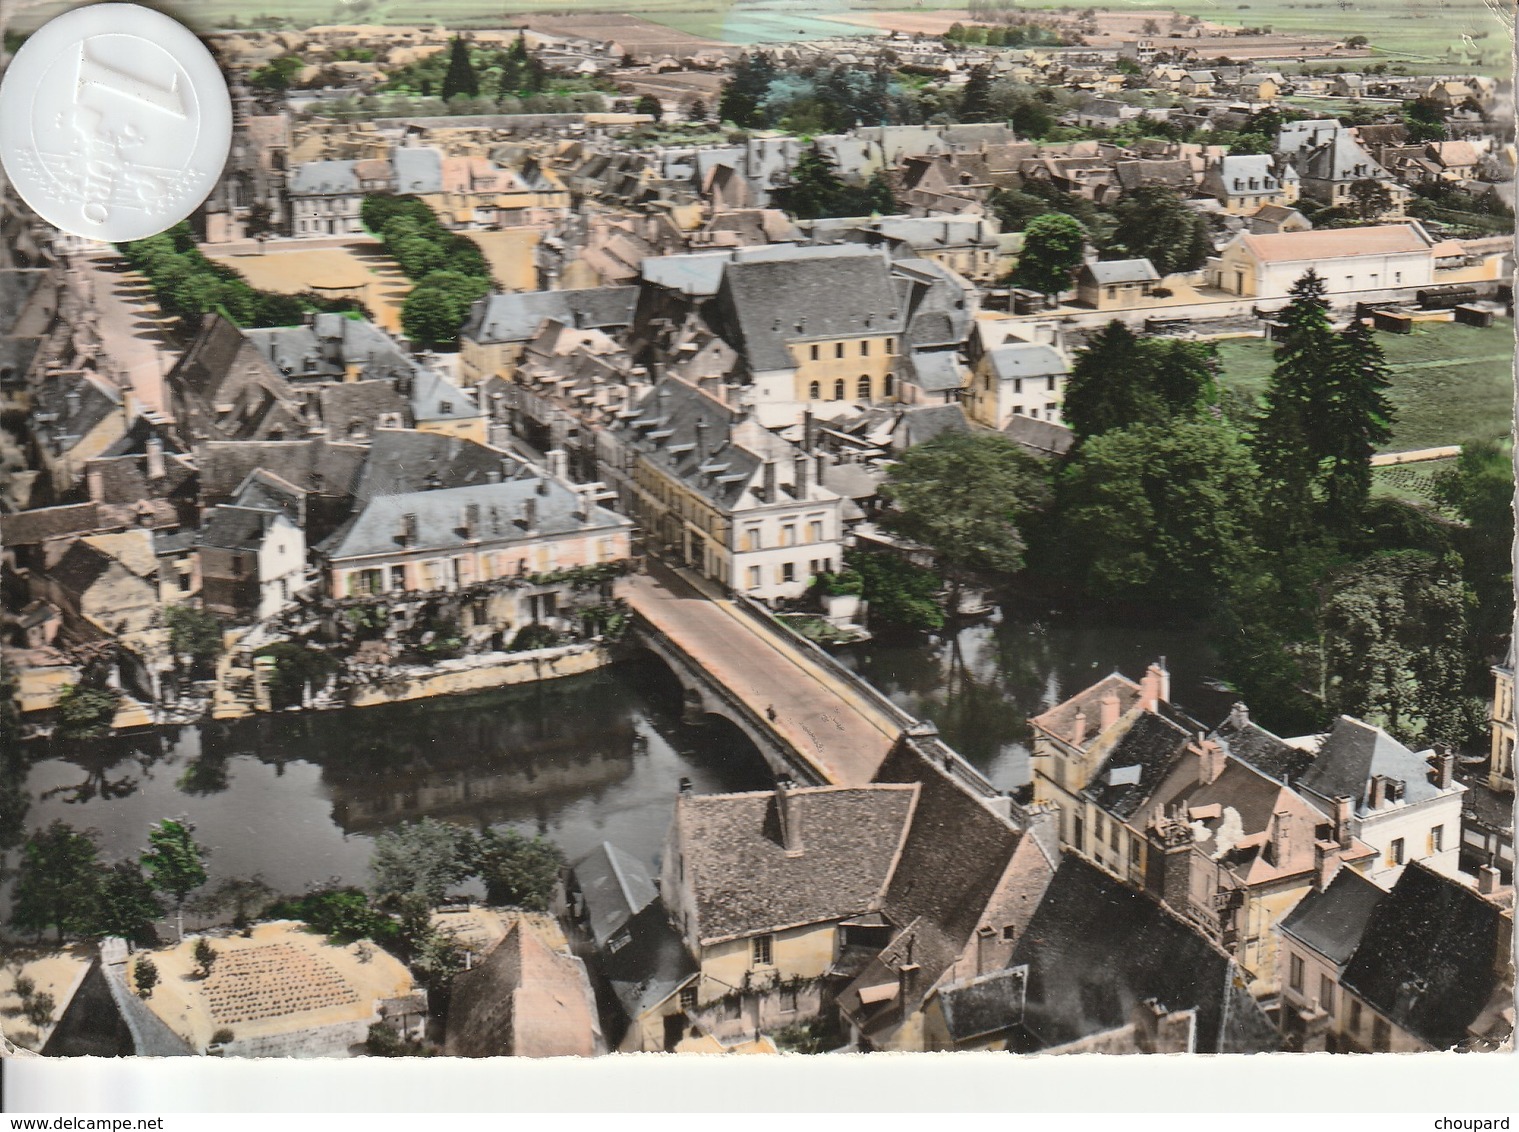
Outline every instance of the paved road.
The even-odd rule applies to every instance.
[[[130,380],[134,396],[143,407],[168,416],[162,378],[179,358],[180,346],[164,328],[170,321],[160,313],[146,278],[127,269],[125,261],[113,252],[103,255],[80,256],[75,262],[83,269],[89,301],[95,313],[103,349],[117,369]]]
[[[711,673],[762,718],[774,707],[773,730],[812,764],[828,782],[839,785],[862,785],[871,781],[900,731],[900,726],[799,649],[790,648],[720,596],[702,593],[694,584],[664,565],[651,561],[648,575],[636,575],[619,582],[619,591],[632,607]]]

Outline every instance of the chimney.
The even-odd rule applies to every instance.
[[[691,778],[682,776],[678,779],[678,792],[681,794],[690,794],[693,790],[693,784]]]
[[[486,471],[487,482],[491,484],[499,484],[502,479],[502,474],[499,468],[492,468]]]
[[[801,856],[804,850],[802,834],[802,818],[801,807],[797,799],[797,791],[789,778],[781,778],[777,780],[775,789],[778,820],[783,848],[787,857]]]
[[[524,515],[523,519],[525,533],[530,534],[536,533],[538,521],[538,507],[536,498],[528,497],[524,504]]]
[[[1073,720],[1070,741],[1073,746],[1080,747],[1084,741],[1086,730],[1087,718],[1083,709],[1078,707]]]
[[[1316,891],[1323,892],[1329,887],[1337,873],[1342,862],[1338,844],[1332,841],[1316,840],[1314,847],[1314,886]]]
[[[95,502],[102,502],[104,495],[104,478],[102,470],[98,466],[89,468],[87,474],[88,497]]]
[[[799,453],[793,459],[794,494],[797,499],[805,499],[808,493],[809,485],[809,468],[810,460],[806,455]]]
[[[996,930],[987,924],[977,928],[976,939],[976,972],[977,976],[988,974],[995,968],[995,954]]]
[[[1352,800],[1349,796],[1339,795],[1334,798],[1333,825],[1332,835],[1335,842],[1343,849],[1349,849],[1352,839],[1351,827],[1352,811]]]
[[[539,496],[547,496],[549,493],[549,482],[547,477],[541,476],[537,479],[535,487],[536,494]]]
[[[473,540],[479,538],[480,522],[480,505],[476,503],[468,503],[464,509],[461,528],[466,539]]]
[[[1446,791],[1451,788],[1453,781],[1455,758],[1449,747],[1443,744],[1439,744],[1435,747],[1432,759],[1432,768],[1431,781],[1440,791]]]
[[[1242,702],[1237,702],[1232,705],[1228,718],[1229,725],[1237,730],[1247,727],[1250,723],[1249,708]]]
[[[704,416],[699,416],[695,424],[695,433],[696,455],[699,461],[704,460],[707,454],[706,441],[706,436],[709,426]]]
[[[1221,745],[1212,739],[1199,736],[1198,742],[1191,748],[1198,756],[1198,783],[1203,786],[1210,785],[1218,779],[1225,768],[1226,758]]]
[[[1290,851],[1291,814],[1285,811],[1277,811],[1273,815],[1270,831],[1270,843],[1271,863],[1278,868],[1282,868],[1286,864]]]
[[[921,969],[919,964],[908,962],[898,968],[899,998],[904,1015],[911,1013],[920,998],[919,986],[921,978]]]
[[[1117,722],[1120,716],[1120,700],[1115,690],[1110,690],[1100,699],[1100,726],[1101,732],[1105,732]]]
[[[802,446],[804,450],[809,453],[813,452],[815,441],[815,420],[811,410],[808,408],[804,410],[803,421],[803,433]]]
[[[567,478],[567,454],[561,449],[553,449],[546,453],[549,475],[562,481]]]
[[[1386,800],[1386,793],[1387,779],[1381,775],[1373,775],[1370,781],[1370,795],[1368,803],[1368,808],[1373,811],[1379,810]]]
[[[766,460],[763,466],[763,502],[772,503],[776,501],[777,489],[776,467],[773,460]]]
[[[1489,864],[1478,867],[1477,873],[1477,890],[1480,895],[1491,897],[1496,893],[1499,886],[1501,877],[1500,870]]]
[[[1135,1004],[1131,1015],[1135,1044],[1142,1053],[1194,1053],[1194,1036],[1195,1012],[1190,1010],[1171,1012],[1155,999],[1149,999]]]
[[[403,545],[410,546],[415,545],[418,540],[418,521],[416,513],[405,513],[402,517],[402,523],[401,540]]]
[[[146,458],[147,474],[150,480],[158,480],[164,478],[166,473],[163,441],[156,436],[149,439],[146,446]]]

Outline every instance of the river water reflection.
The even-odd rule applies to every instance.
[[[703,792],[764,788],[772,776],[746,739],[724,722],[695,728],[680,722],[680,689],[651,657],[582,677],[476,695],[339,712],[289,713],[102,742],[37,744],[31,753],[29,829],[58,818],[96,831],[106,861],[139,854],[150,824],[167,816],[188,816],[211,851],[211,879],[259,875],[278,892],[296,893],[330,878],[364,886],[375,834],[426,815],[475,827],[506,826],[551,837],[572,860],[608,839],[653,865],[659,854],[682,776]],[[1216,659],[1196,631],[1170,623],[1136,627],[1092,614],[1025,612],[1010,604],[989,620],[964,628],[952,639],[883,636],[841,654],[841,658],[911,712],[935,721],[945,738],[1003,789],[1028,781],[1026,719],[1117,668],[1136,678],[1153,658],[1165,655],[1173,675],[1173,698],[1208,723],[1222,717],[1232,697],[1207,686],[1218,670]]]
[[[682,776],[703,792],[763,788],[772,776],[746,738],[722,724],[694,728],[679,722],[679,691],[670,675],[651,662],[500,692],[330,713],[287,713],[107,742],[37,745],[28,784],[32,800],[26,823],[33,829],[56,818],[96,830],[106,860],[138,855],[153,821],[184,814],[197,825],[197,839],[210,848],[211,879],[258,874],[278,892],[297,893],[328,878],[365,885],[374,835],[405,821],[430,816],[474,827],[508,826],[554,839],[572,860],[607,839],[651,863],[659,853]]]
[[[988,619],[965,626],[953,636],[927,640],[919,635],[882,636],[843,651],[839,658],[912,714],[934,721],[944,738],[1002,790],[1026,785],[1030,777],[1027,720],[1116,670],[1136,680],[1151,662],[1164,656],[1172,678],[1172,699],[1209,725],[1223,718],[1235,697],[1216,684],[1221,667],[1214,651],[1195,627],[1173,621],[1138,622],[1097,608],[1080,612],[1028,608],[1007,600]]]

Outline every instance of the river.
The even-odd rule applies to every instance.
[[[726,722],[694,727],[680,721],[680,692],[672,677],[650,658],[579,677],[482,694],[334,712],[285,713],[93,742],[36,742],[30,749],[28,828],[58,819],[95,830],[106,861],[139,854],[151,823],[170,816],[188,816],[210,854],[211,880],[258,875],[278,892],[294,894],[329,880],[365,885],[374,836],[405,821],[430,816],[475,827],[506,826],[550,837],[573,860],[607,839],[653,865],[659,855],[681,777],[702,793],[764,788],[771,776],[757,752]],[[1173,699],[1211,722],[1226,712],[1230,697],[1207,686],[1218,664],[1196,631],[1170,623],[1135,626],[1092,614],[1027,611],[1010,602],[987,620],[965,627],[952,639],[884,635],[841,652],[840,658],[908,710],[937,723],[945,739],[1004,790],[1028,782],[1027,718],[1118,668],[1134,678],[1162,654],[1173,672]]]

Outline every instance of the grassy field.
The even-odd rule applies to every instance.
[[[1480,329],[1449,323],[1426,323],[1407,335],[1377,333],[1393,375],[1390,397],[1398,413],[1392,440],[1383,450],[1400,451],[1496,438],[1508,434],[1512,412],[1514,343],[1512,320],[1498,320],[1492,328]],[[1218,342],[1223,383],[1259,397],[1273,367],[1272,345],[1261,339],[1231,339]]]

